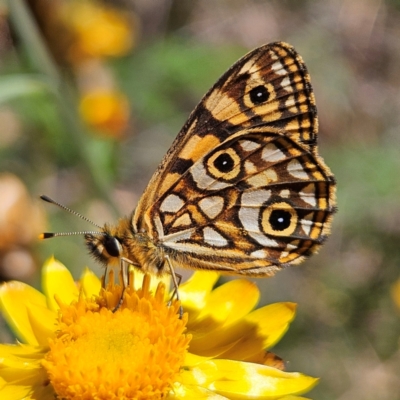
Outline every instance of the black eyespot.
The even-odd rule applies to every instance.
[[[120,255],[120,244],[116,238],[112,236],[106,236],[104,242],[104,246],[108,254],[113,257],[119,257]]]
[[[268,100],[269,96],[269,93],[267,89],[262,85],[260,85],[250,90],[249,96],[250,94],[250,100],[251,100],[253,104],[260,104]]]
[[[282,231],[289,227],[291,222],[291,213],[287,211],[283,210],[273,210],[270,215],[269,220],[269,222],[274,231]]]
[[[232,157],[228,154],[226,153],[221,153],[214,161],[214,165],[217,170],[223,173],[225,173],[230,172],[234,167],[234,161]]]

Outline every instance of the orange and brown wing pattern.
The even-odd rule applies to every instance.
[[[310,151],[314,151],[318,126],[314,96],[305,64],[294,48],[285,43],[277,42],[260,47],[247,54],[233,65],[217,82],[204,97],[192,113],[171,147],[160,166],[152,178],[136,209],[132,224],[136,230],[148,230],[153,224],[147,210],[176,183],[184,173],[209,151],[223,142],[240,130],[260,126],[272,127],[284,131],[287,136]]]
[[[298,142],[310,145],[315,144],[318,127],[317,115],[314,96],[310,82],[310,78],[303,60],[293,47],[285,43],[279,42],[260,47],[242,58],[223,77],[203,100],[204,106],[225,130],[231,131],[238,127],[252,127],[264,124],[281,129]]]
[[[270,275],[283,266],[298,263],[319,248],[329,232],[331,216],[335,210],[335,184],[333,176],[320,158],[314,155],[290,137],[276,129],[262,126],[239,131],[206,153],[189,168],[147,211],[151,221],[151,229],[149,233],[177,265],[190,268],[218,269],[236,274],[257,275]]]

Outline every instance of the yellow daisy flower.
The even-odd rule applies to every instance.
[[[86,92],[80,97],[79,109],[80,113],[84,121],[89,125],[105,135],[106,136],[113,137],[117,139],[121,139],[129,123],[129,102],[125,95],[117,90],[113,89],[103,89],[100,88]]]
[[[295,313],[295,305],[291,303],[277,303],[252,311],[258,301],[259,293],[255,285],[245,280],[235,280],[213,289],[218,277],[216,273],[196,272],[191,279],[180,287],[184,316],[179,318],[179,301],[169,302],[164,283],[131,270],[129,285],[119,306],[122,289],[112,281],[102,290],[100,280],[87,269],[76,285],[69,271],[60,263],[51,258],[43,268],[43,294],[22,282],[10,282],[0,286],[0,305],[4,317],[19,338],[16,345],[0,344],[0,398],[6,400],[33,399],[61,399],[65,400],[104,399],[275,399],[293,400],[302,398],[297,396],[309,390],[317,383],[317,379],[297,373],[288,373],[267,365],[270,361],[265,349],[275,344],[285,332]]]
[[[122,56],[128,53],[135,43],[136,29],[136,19],[133,14],[128,14],[119,9],[90,0],[85,1],[79,0],[67,2],[64,7],[63,19],[65,24],[71,31],[74,39],[71,43],[69,54],[71,60],[77,62],[85,58],[100,57],[113,57]]]

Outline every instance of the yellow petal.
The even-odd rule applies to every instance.
[[[284,335],[295,315],[296,303],[275,303],[258,309],[244,317],[240,323],[224,331],[224,338],[231,341],[236,340],[236,345],[225,352],[220,354],[219,358],[224,358],[236,360],[247,360],[252,356],[272,346]],[[191,351],[195,352],[195,348],[191,344]]]
[[[78,300],[78,289],[70,272],[63,264],[51,257],[45,263],[42,270],[42,284],[43,290],[47,298],[48,307],[52,310],[58,310],[59,306],[55,300],[55,295],[65,304],[69,304],[74,300]]]
[[[35,360],[41,360],[44,356],[45,352],[47,351],[47,347],[39,346],[34,346],[28,345],[21,343],[16,344],[0,344],[0,366],[11,366],[10,362],[14,362],[18,359],[18,362],[30,360],[34,361]]]
[[[221,356],[235,348],[240,340],[235,340],[231,341],[229,337],[225,337],[225,331],[221,329],[219,330],[213,327],[213,331],[208,334],[203,333],[202,335],[198,336],[193,336],[190,345],[190,351],[194,354],[209,358],[226,358]]]
[[[14,385],[6,385],[2,387],[0,391],[0,395],[2,399],[13,400],[29,399],[31,397],[28,397],[30,393],[32,388],[28,386],[24,385],[24,386],[16,384]]]
[[[192,399],[201,400],[229,400],[228,398],[219,395],[211,391],[201,387],[197,386],[190,386],[178,385],[173,389],[173,393],[167,396],[167,400],[177,399],[194,400]]]
[[[47,377],[44,369],[41,365],[40,361],[35,361],[30,363],[28,359],[28,362],[23,364],[21,362],[19,367],[9,367],[1,368],[1,376],[3,380],[7,385],[11,385],[15,383],[15,385],[22,386],[36,385],[38,380],[44,382],[49,378]],[[4,398],[0,396],[0,398]]]
[[[261,365],[229,360],[215,360],[208,361],[181,373],[181,382],[185,385],[191,385],[198,384],[221,395],[225,396],[232,400],[237,399],[277,399],[285,396],[299,394],[306,392],[316,385],[318,379],[298,373],[287,373],[274,368]]]
[[[203,310],[198,318],[206,317],[215,320],[219,325],[222,323],[228,325],[236,321],[241,319],[251,311],[258,303],[260,295],[259,290],[255,283],[242,279],[235,279],[224,284],[212,291]]]
[[[98,295],[101,289],[101,282],[99,278],[88,268],[85,268],[80,280],[84,293],[87,298],[90,298],[95,295]]]
[[[27,309],[28,317],[34,334],[37,340],[39,345],[43,346],[47,346],[49,338],[52,338],[55,334],[56,328],[57,314],[53,311],[45,307],[39,307],[33,304],[28,304]]]
[[[27,305],[35,305],[41,308],[46,308],[46,299],[44,295],[32,287],[21,282],[12,281],[4,284],[0,287],[0,304],[3,315],[8,324],[13,330],[19,339],[24,342],[33,345],[37,345],[39,344],[33,330],[28,316]]]
[[[35,347],[27,345],[17,344],[19,345],[0,345],[0,398],[9,400],[34,399],[47,400],[54,399],[54,392],[49,382],[48,376],[42,365],[43,358],[48,349],[44,347]]]
[[[189,312],[190,321],[202,310],[206,303],[207,298],[219,277],[218,273],[210,271],[196,271],[188,281],[179,286],[179,292],[183,309]]]
[[[32,384],[21,384],[20,382],[10,383],[1,387],[0,392],[0,398],[7,400],[50,400],[54,400],[55,396],[54,391],[51,386],[46,375],[40,376],[36,373],[36,378]]]
[[[207,357],[194,354],[187,352],[185,356],[185,359],[183,364],[185,367],[188,366],[194,366],[203,362],[210,360],[213,357]]]
[[[39,366],[44,355],[47,350],[46,347],[33,346],[20,344],[15,345],[7,344],[0,344],[0,367],[2,379],[6,377],[2,375],[5,368],[14,369],[35,369]]]
[[[290,322],[295,318],[297,303],[285,302],[280,303],[274,303],[258,309],[254,311],[245,317],[245,322],[257,324],[259,335],[265,337],[264,348],[272,346],[279,341],[279,340],[287,330]]]
[[[241,326],[243,318],[252,310],[257,303],[259,298],[259,290],[255,284],[246,280],[235,280],[227,283],[214,290],[209,296],[203,311],[201,311],[196,320],[189,322],[187,327],[193,336],[190,346],[191,352],[207,356],[217,356],[231,348],[243,335],[247,335],[248,329]]]

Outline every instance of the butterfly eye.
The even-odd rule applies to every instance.
[[[250,96],[250,100],[251,100],[253,104],[260,104],[268,100],[269,96],[269,93],[265,86],[261,85],[260,85],[256,87],[252,89],[251,89],[249,94]]]
[[[104,246],[108,254],[113,257],[119,257],[121,254],[121,245],[120,243],[115,237],[111,236],[106,236],[104,242]]]
[[[289,227],[291,222],[291,213],[285,210],[273,210],[270,215],[269,218],[269,222],[272,228],[276,231],[282,231]]]

